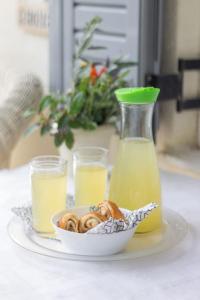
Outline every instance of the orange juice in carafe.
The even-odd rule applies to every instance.
[[[113,168],[111,177],[109,199],[115,202],[120,206],[132,210],[137,209],[151,202],[157,203],[160,206],[153,211],[137,228],[137,232],[149,232],[160,228],[162,223],[161,204],[161,196],[160,181],[155,150],[151,135],[151,120],[153,108],[153,105],[160,90],[152,88],[136,88],[128,89],[127,88],[116,91],[117,97],[121,105],[122,117],[121,137],[117,157]]]

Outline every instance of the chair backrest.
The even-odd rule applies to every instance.
[[[24,117],[24,112],[29,108],[36,108],[42,96],[43,92],[42,85],[39,79],[35,76],[31,74],[28,74],[20,78],[8,96],[3,106],[0,107],[0,169],[8,166],[10,156],[11,152],[18,140],[20,136],[31,120],[31,117],[27,118]]]

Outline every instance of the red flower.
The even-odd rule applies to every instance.
[[[97,70],[96,69],[94,65],[92,64],[90,68],[90,78],[93,84],[94,82],[95,84],[96,79],[98,76]]]
[[[90,78],[92,83],[95,83],[96,79],[100,77],[102,74],[107,72],[107,68],[103,66],[99,71],[98,73],[97,70],[93,64],[92,64],[90,68]]]

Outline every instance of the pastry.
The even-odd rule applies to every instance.
[[[61,228],[69,231],[78,232],[79,226],[79,220],[78,216],[77,216],[74,214],[70,213],[66,213],[66,214],[62,216],[60,220],[58,222],[58,226]]]
[[[79,232],[81,233],[85,233],[86,232],[90,229],[93,228],[98,225],[98,224],[107,220],[105,216],[102,215],[98,212],[90,212],[80,218],[79,228]]]
[[[115,219],[123,219],[124,221],[124,216],[123,214],[115,203],[111,201],[104,201],[98,205],[98,207],[100,214],[104,216],[108,219],[111,217]]]

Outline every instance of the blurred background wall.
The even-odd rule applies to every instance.
[[[18,13],[20,1],[18,0],[11,0],[7,1],[1,1],[0,6],[0,72],[4,71],[6,74],[13,73],[18,75],[23,74],[28,72],[32,72],[37,75],[42,79],[45,89],[49,88],[48,87],[49,61],[48,36],[41,36],[28,33],[23,28],[19,26],[18,21]],[[37,0],[33,1],[37,3]],[[2,101],[0,98],[0,102]]]
[[[14,0],[7,1],[1,1],[0,6],[0,107],[4,103],[9,92],[16,83],[19,77],[27,73],[33,73],[41,79],[45,92],[48,92],[49,80],[49,44],[48,35],[30,33],[23,29],[23,27],[19,26],[18,19],[19,6],[24,1]],[[22,136],[15,148],[11,157],[10,166],[13,167],[18,166],[29,161],[31,157],[37,155],[58,153],[54,146],[51,138],[47,137],[41,138],[39,132],[35,132],[33,135],[26,137]],[[32,1],[36,4],[37,0]]]
[[[200,8],[200,0],[194,0],[188,1],[186,0],[165,0],[164,28],[162,54],[161,69],[162,73],[172,73],[178,71],[178,58],[196,58],[200,57],[200,20],[199,16]],[[198,110],[184,111],[180,113],[176,113],[176,103],[172,101],[161,104],[160,127],[158,141],[160,148],[166,151],[172,151],[176,148],[189,147],[195,147],[200,144],[199,134],[200,130],[200,115]],[[192,71],[185,73],[184,90],[184,97],[193,97],[195,98],[200,95],[200,72]]]

